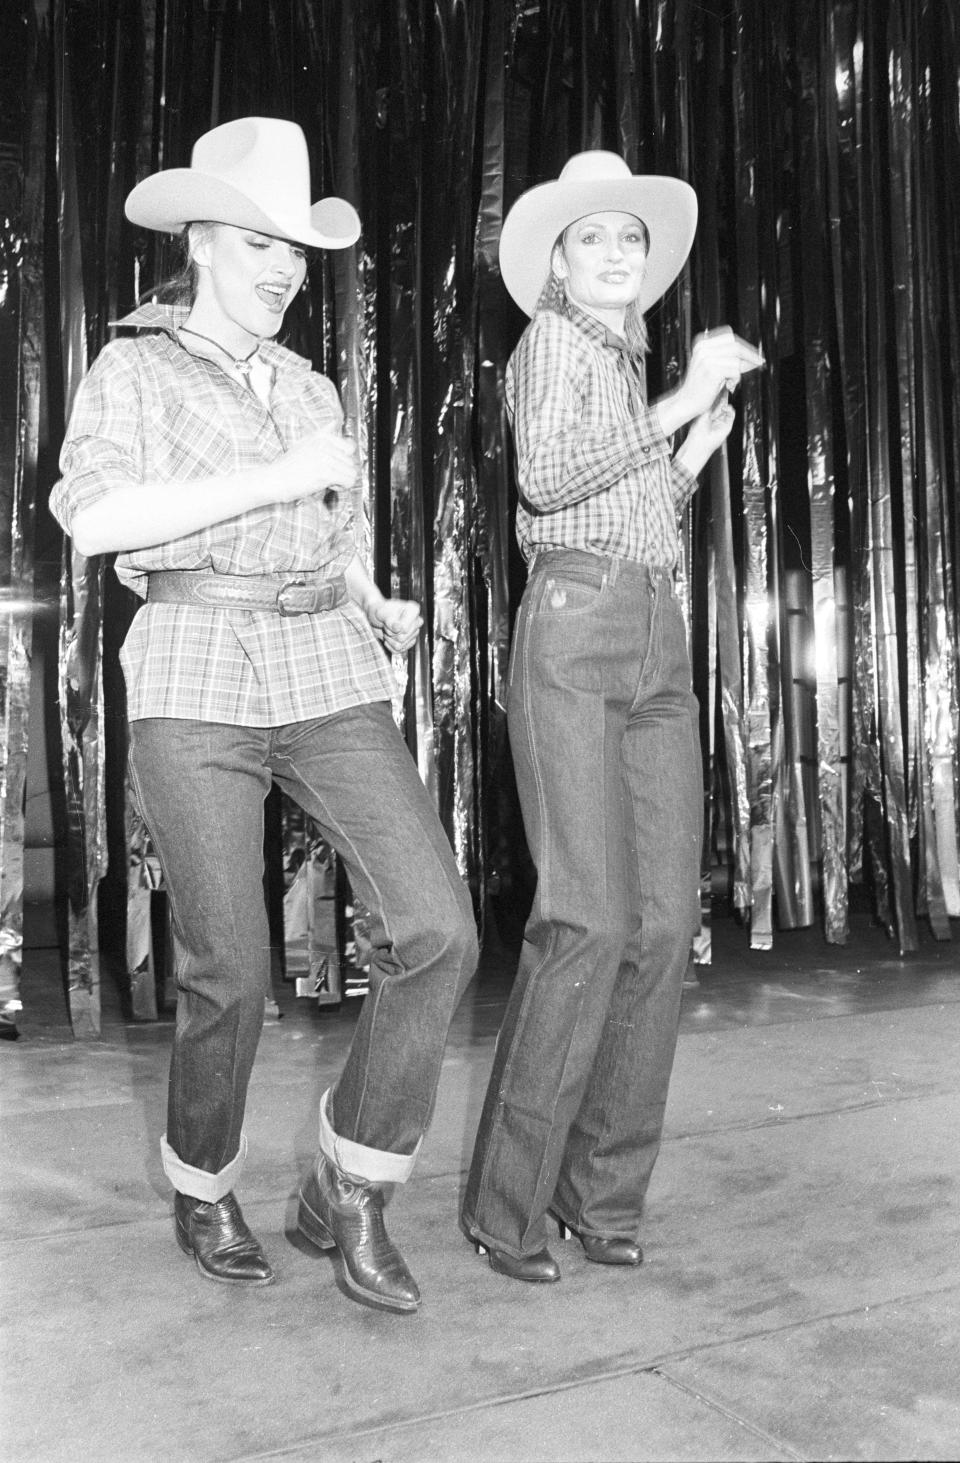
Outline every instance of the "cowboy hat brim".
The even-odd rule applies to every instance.
[[[337,197],[326,197],[312,206],[307,217],[293,217],[281,212],[267,213],[241,191],[220,179],[192,168],[179,168],[162,171],[147,178],[133,189],[125,203],[125,215],[134,224],[161,232],[178,233],[189,223],[203,221],[226,223],[311,246],[333,249],[345,248],[356,242],[361,232],[360,218],[351,204]]]
[[[695,191],[680,179],[655,174],[616,178],[556,180],[535,186],[520,196],[507,215],[500,237],[499,262],[504,285],[523,312],[532,317],[549,273],[553,246],[566,227],[588,214],[611,211],[628,213],[642,220],[649,231],[650,242],[645,275],[639,299],[640,310],[647,311],[677,278],[690,252],[696,228],[698,209]]]

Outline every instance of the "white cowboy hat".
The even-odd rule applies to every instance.
[[[638,302],[643,312],[659,299],[680,273],[692,245],[698,214],[697,196],[688,184],[671,176],[632,174],[623,158],[609,151],[591,150],[571,156],[557,179],[538,185],[522,194],[510,209],[502,229],[499,248],[500,271],[506,288],[526,315],[533,314],[550,270],[553,246],[567,225],[591,213],[609,211],[626,212],[643,220],[650,237],[645,277]]]
[[[339,197],[326,197],[311,206],[308,151],[304,134],[296,123],[274,118],[246,117],[220,125],[198,138],[193,148],[190,168],[169,168],[146,178],[132,190],[124,206],[129,221],[153,230],[177,233],[191,222],[210,221],[230,224],[305,244],[333,249],[348,247],[360,237],[360,220],[353,206]]]

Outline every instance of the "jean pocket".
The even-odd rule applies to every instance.
[[[589,612],[597,606],[604,592],[605,581],[603,577],[581,577],[572,572],[546,572],[539,587],[536,607],[539,614],[565,617]]]

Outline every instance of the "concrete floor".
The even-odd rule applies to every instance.
[[[773,952],[750,952],[743,931],[717,920],[713,964],[687,992],[663,1146],[643,1228],[647,1262],[635,1273],[589,1265],[576,1241],[556,1245],[564,1281],[541,1290],[495,1276],[457,1231],[457,1201],[514,957],[490,950],[451,1032],[436,1115],[415,1180],[394,1199],[389,1226],[422,1286],[424,1307],[413,1317],[377,1312],[346,1299],[335,1259],[306,1252],[291,1233],[299,1175],[313,1156],[318,1096],[340,1067],[356,1009],[322,1010],[278,990],[282,1017],[265,1028],[249,1104],[250,1157],[239,1195],[279,1274],[275,1287],[244,1292],[203,1282],[173,1241],[171,1194],[158,1161],[171,1022],[127,1024],[108,990],[102,1040],[73,1042],[59,997],[56,950],[27,951],[21,1040],[0,1046],[4,1177],[0,1223],[3,1309],[0,1456],[9,1463],[283,1459],[335,1463],[566,1460],[956,1459],[960,1454],[960,935],[901,961],[883,935],[861,918],[845,951],[826,946],[818,931],[778,935]]]

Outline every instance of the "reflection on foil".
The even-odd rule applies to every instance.
[[[847,756],[849,728],[840,691],[849,681],[847,619],[840,619],[837,588],[843,574],[835,558],[836,487],[831,360],[829,341],[829,239],[821,202],[828,194],[822,160],[822,128],[830,123],[821,117],[820,71],[833,65],[828,49],[821,54],[819,17],[808,7],[801,18],[800,104],[803,123],[800,134],[799,181],[803,231],[802,276],[805,329],[804,371],[807,405],[807,449],[810,508],[810,562],[813,662],[814,732],[809,749],[809,764],[815,780],[810,800],[819,799],[819,841],[810,848],[813,858],[819,853],[825,936],[829,943],[844,944],[849,938],[847,844]]]
[[[876,863],[884,856],[889,873],[889,910],[901,954],[917,947],[914,912],[907,800],[907,774],[903,730],[906,718],[905,687],[901,683],[896,567],[894,563],[894,477],[897,471],[892,460],[890,415],[888,411],[891,313],[886,307],[884,271],[888,263],[883,254],[883,206],[879,189],[880,161],[878,141],[870,137],[872,144],[864,163],[863,256],[864,269],[860,287],[866,367],[868,500],[869,526],[866,543],[869,556],[872,593],[871,643],[874,649],[876,675],[874,710],[884,848],[880,843],[873,858]],[[864,86],[873,90],[883,85],[882,72],[876,67],[874,51],[865,34],[864,57]],[[868,10],[863,17],[867,29],[877,18]]]
[[[770,685],[775,669],[770,663],[772,606],[769,601],[769,558],[766,489],[761,465],[765,459],[764,422],[757,374],[745,379],[740,392],[742,447],[742,488],[744,533],[742,656],[745,687],[744,715],[747,785],[750,812],[749,875],[750,939],[752,948],[770,948],[773,936],[773,896],[774,788],[777,770],[773,762],[773,728],[771,722]],[[742,261],[738,276],[738,319],[746,339],[760,341],[763,312],[760,295],[764,260],[761,255],[759,189],[762,177],[755,118],[754,69],[749,61],[754,45],[749,13],[742,8],[737,15],[737,50],[733,68],[737,235]]]
[[[297,996],[313,998],[320,1005],[337,1005],[345,998],[364,994],[368,987],[370,954],[369,913],[351,893],[342,863],[313,820],[291,799],[284,797],[281,804],[281,837],[283,852],[284,979],[291,983]]]
[[[0,428],[0,753],[0,1038],[15,1039],[18,1031],[23,920],[25,808],[30,712],[31,661],[33,634],[34,548],[42,401],[45,322],[41,240],[44,205],[43,169],[39,164],[45,142],[47,91],[41,62],[33,76],[34,55],[23,57],[28,81],[22,115],[11,98],[18,131],[15,144],[0,151],[0,194],[5,202],[0,217],[0,390],[5,405]],[[26,49],[31,53],[39,38],[32,24]],[[5,404],[16,402],[15,421]]]
[[[103,562],[81,556],[66,542],[62,561],[59,660],[61,731],[66,811],[66,868],[68,936],[68,996],[74,1035],[97,1036],[100,1030],[100,964],[96,893],[107,864],[104,733],[102,715],[102,626]],[[63,392],[67,417],[86,364],[86,342],[77,337],[78,323],[87,319],[82,259],[91,260],[104,223],[80,205],[84,191],[78,175],[78,142],[95,126],[92,113],[99,99],[83,87],[76,96],[69,63],[70,47],[64,43],[57,78],[60,103],[57,110],[60,206],[61,308],[62,334],[73,343],[63,358]],[[103,332],[117,283],[114,277],[101,304],[99,329]],[[109,176],[117,138],[108,135],[105,155],[102,141],[97,150]]]
[[[61,730],[65,781],[68,914],[68,992],[74,1035],[98,1035],[100,1030],[99,943],[95,894],[107,864],[104,776],[105,748],[100,710],[102,689],[102,561],[70,553],[68,544],[64,556],[61,603],[60,668]]]

